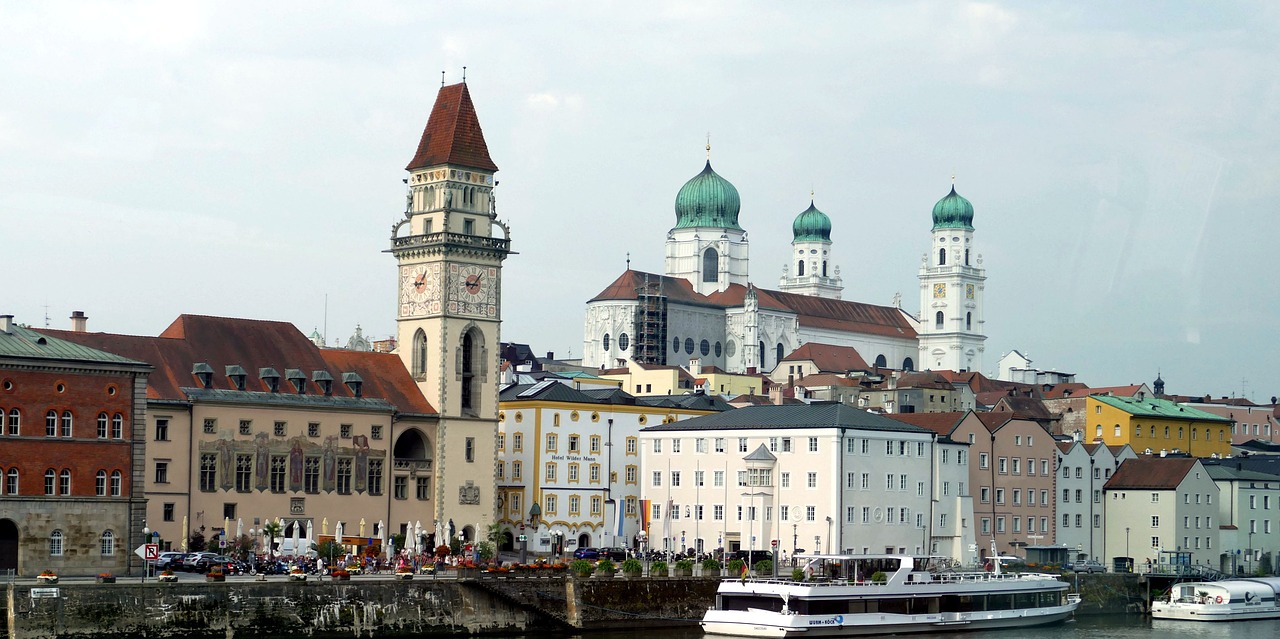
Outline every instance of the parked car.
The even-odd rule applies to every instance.
[[[1078,573],[1105,573],[1105,567],[1099,562],[1095,560],[1083,560],[1081,561],[1076,561],[1070,565],[1071,570]]]
[[[600,549],[593,547],[579,547],[574,551],[573,556],[576,559],[582,559],[593,560],[601,558]]]
[[[626,548],[618,547],[597,548],[599,558],[607,558],[616,563],[620,563],[628,558],[628,552]]]
[[[218,555],[216,553],[208,552],[195,552],[190,554],[183,558],[182,569],[189,572],[201,572],[200,562],[205,561]]]
[[[154,570],[159,571],[181,569],[183,560],[187,553],[177,552],[165,552],[160,554],[158,558],[152,562]]]
[[[739,559],[745,561],[752,569],[759,562],[763,560],[774,560],[773,553],[767,550],[738,550],[731,555],[731,559]]]

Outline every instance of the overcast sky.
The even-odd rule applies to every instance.
[[[583,305],[627,267],[660,273],[676,192],[703,167],[708,132],[714,168],[739,188],[756,285],[775,289],[789,252],[790,224],[811,197],[833,220],[834,261],[843,271],[846,299],[887,305],[899,291],[909,312],[919,311],[917,268],[929,244],[932,206],[952,186],[974,203],[977,244],[987,270],[985,371],[1012,348],[1031,356],[1035,366],[1074,373],[1091,386],[1151,382],[1159,371],[1174,394],[1244,395],[1261,402],[1279,394],[1276,212],[1280,197],[1280,5],[1273,3],[645,2],[77,3],[0,2],[0,302],[0,311],[33,325],[66,328],[71,310],[87,312],[90,330],[155,335],[183,312],[280,320],[345,341],[358,324],[375,339],[394,333],[396,270],[388,249],[390,229],[403,212],[405,173],[441,82],[467,79],[500,180],[497,214],[511,225],[514,251],[504,268],[503,337],[564,358],[581,354]]]

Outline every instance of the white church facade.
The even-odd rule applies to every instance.
[[[843,300],[840,268],[832,263],[831,219],[812,204],[794,219],[791,257],[776,290],[758,287],[749,280],[749,243],[747,231],[738,223],[741,204],[737,189],[712,169],[709,159],[704,170],[684,184],[675,200],[676,225],[667,234],[664,274],[627,270],[587,303],[584,326],[583,366],[610,368],[628,360],[649,364],[687,366],[692,359],[734,373],[771,371],[790,353],[809,342],[852,347],[871,365],[891,369],[981,371],[984,340],[982,309],[985,275],[973,246],[972,205],[953,190],[934,206],[932,243],[919,272],[921,312],[918,318],[902,308]]]

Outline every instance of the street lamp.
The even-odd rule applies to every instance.
[[[144,548],[144,562],[142,578],[142,582],[145,583],[150,563],[146,558],[145,546],[150,540],[150,530],[144,519],[144,525],[143,532],[144,536],[143,540]]]
[[[793,522],[793,542],[792,563],[793,567],[796,564],[795,556],[797,551],[798,545],[798,523]]]
[[[648,570],[648,556],[646,552],[647,533],[643,530],[642,530],[637,533],[637,538],[639,543],[641,554],[644,559],[646,573]]]

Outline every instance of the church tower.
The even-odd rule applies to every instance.
[[[793,222],[792,261],[785,267],[779,286],[781,291],[840,300],[842,289],[842,279],[839,275],[839,268],[830,265],[831,249],[831,222],[828,216],[816,208],[811,200],[810,207],[798,215]]]
[[[675,202],[676,224],[668,233],[666,244],[665,275],[689,280],[696,292],[706,295],[725,290],[732,284],[747,285],[748,279],[749,249],[745,230],[738,224],[740,198],[736,188],[712,169],[708,158],[704,170],[685,183],[678,193]]]
[[[434,439],[422,442],[431,452],[431,467],[415,470],[417,490],[422,491],[421,475],[428,471],[435,483],[429,489],[433,521],[424,528],[440,531],[449,523],[461,530],[470,525],[478,536],[495,521],[497,501],[495,478],[502,263],[511,251],[507,226],[497,220],[493,192],[497,168],[490,157],[466,82],[441,87],[414,157],[407,166],[409,190],[404,217],[394,226],[390,251],[397,261],[397,341],[400,358],[440,417]],[[401,482],[399,464],[393,482]]]
[[[953,186],[949,194],[936,203],[933,210],[932,248],[923,258],[919,274],[921,302],[921,312],[919,330],[919,367],[923,369],[962,371],[981,371],[985,338],[983,331],[983,302],[985,275],[981,256],[976,254],[973,244],[973,207],[969,201],[957,194]]]

